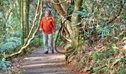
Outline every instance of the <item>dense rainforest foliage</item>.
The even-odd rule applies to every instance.
[[[55,35],[54,34],[55,43],[58,47],[58,45],[65,47],[65,52],[61,52],[56,49],[58,53],[63,53],[66,55],[66,59],[68,63],[68,64],[74,61],[75,62],[76,61],[77,70],[81,72],[86,72],[96,74],[104,73],[105,74],[122,74],[126,73],[126,0],[0,0],[0,72],[6,72],[11,64],[9,60],[10,58],[14,58],[18,56],[18,55],[22,55],[29,51],[30,51],[31,47],[40,46],[42,46],[43,42],[40,31],[38,31],[40,21],[44,13],[43,11],[47,8],[51,9],[52,13],[52,16],[55,18],[57,26],[57,31]],[[71,50],[73,51],[68,51]]]

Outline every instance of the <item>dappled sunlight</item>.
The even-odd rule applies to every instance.
[[[65,55],[56,53],[54,54],[42,54],[43,52],[40,51],[43,51],[40,49],[38,50],[28,57],[26,57],[22,67],[23,71],[23,73],[27,74],[31,73],[29,74],[42,74],[40,73],[45,74],[61,74],[59,73],[64,74],[71,74],[71,71],[67,70],[66,70],[63,68],[61,67],[65,67],[65,60],[64,62],[65,58]],[[36,53],[38,53],[39,51],[41,55],[41,56],[36,55]],[[33,56],[35,57],[32,57]]]
[[[46,57],[41,57],[38,56],[34,57],[26,57],[25,60],[33,60],[42,59]]]
[[[63,58],[65,58],[65,55],[58,54],[58,57],[57,54],[47,54],[49,55],[45,55],[50,57],[46,58],[48,57],[44,57],[44,55],[38,56],[31,57],[33,56],[29,57],[26,57],[25,60],[36,60],[47,59],[51,59],[60,58],[58,59]],[[42,53],[41,52],[41,54],[42,54]]]
[[[47,64],[42,63],[44,64],[30,64],[29,62],[29,65],[22,66],[23,68],[34,67],[42,66],[46,66]]]
[[[36,67],[45,67],[50,66],[51,67],[52,66],[59,65],[59,66],[64,64],[62,63],[58,63],[57,65],[54,61],[54,63],[49,62],[51,63],[36,63],[32,64],[28,63],[28,64],[21,67],[25,68],[29,68],[33,67],[31,68]]]
[[[65,56],[66,55],[57,53],[53,54],[49,53],[50,54],[43,54],[43,52],[44,52],[42,47],[41,47],[36,51],[32,53],[32,54],[27,57],[24,58],[25,62],[24,60],[22,67],[23,71],[24,74],[42,74],[40,73],[45,74],[61,74],[59,73],[64,74],[71,74],[71,71],[67,70],[64,68],[62,67],[65,67]]]

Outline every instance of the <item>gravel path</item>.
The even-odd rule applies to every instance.
[[[50,54],[44,54],[43,49],[44,48],[40,47],[36,49],[33,49],[36,51],[32,53],[32,54],[25,58],[25,61],[24,61],[22,66],[23,72],[22,74],[73,74],[75,73],[71,73],[73,72],[69,70],[69,71],[65,69],[65,60],[64,62],[65,56],[63,54],[59,54],[57,53],[53,54],[49,53]]]

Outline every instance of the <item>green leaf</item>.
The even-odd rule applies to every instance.
[[[117,37],[113,37],[118,40],[120,38]]]
[[[80,11],[76,11],[75,14],[79,16],[84,16],[84,12]]]
[[[95,63],[99,65],[103,65],[107,62],[103,60],[100,60]]]
[[[7,0],[3,0],[3,4],[8,4],[8,1]]]
[[[124,74],[126,70],[125,68],[120,68],[120,69],[117,74]]]
[[[90,70],[92,68],[88,66],[87,66],[83,69],[86,71]]]
[[[126,40],[126,37],[125,37],[121,40]]]
[[[97,60],[101,58],[103,53],[101,52],[95,52],[94,55],[94,59]]]
[[[6,70],[10,67],[11,64],[10,61],[5,61],[7,60],[3,59],[0,61],[0,68]]]
[[[101,70],[101,66],[97,66],[99,67],[94,67],[93,70],[94,70],[94,74],[99,74],[99,73]]]
[[[82,62],[80,60],[77,64],[77,66],[81,66],[82,64]]]

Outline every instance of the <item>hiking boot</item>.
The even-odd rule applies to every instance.
[[[52,54],[54,54],[54,50],[52,48]]]
[[[48,51],[47,51],[45,52],[44,53],[44,54],[48,54]]]

